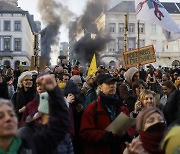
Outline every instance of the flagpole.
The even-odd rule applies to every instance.
[[[137,24],[138,26],[138,36],[137,41],[138,55],[138,67],[139,77],[140,79],[140,64],[141,66],[140,59],[140,22],[139,19]]]
[[[127,35],[128,27],[127,18],[127,14],[125,14],[124,17],[124,52],[128,51],[127,50]]]
[[[127,50],[127,35],[128,27],[128,23],[127,14],[125,14],[124,17],[124,48],[123,52],[124,54]],[[125,61],[124,63],[124,68],[125,66]]]

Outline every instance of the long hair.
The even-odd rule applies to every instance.
[[[139,96],[138,99],[141,103],[144,101],[146,95],[151,94],[153,95],[154,99],[154,104],[155,102],[155,97],[156,93],[148,89],[146,89],[142,91]]]
[[[173,91],[177,89],[173,82],[170,80],[166,81],[161,85],[164,86],[172,90]]]

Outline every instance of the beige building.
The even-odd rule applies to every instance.
[[[137,48],[137,22],[135,10],[135,5],[134,1],[126,0],[118,4],[114,7],[101,14],[97,19],[96,22],[98,30],[102,33],[108,34],[112,37],[112,41],[108,44],[105,50],[101,52],[101,60],[107,65],[116,65],[123,64],[122,55],[124,48],[124,14],[128,14],[129,18],[128,19],[128,41],[127,39],[128,44],[127,48],[130,50]],[[154,48],[156,53],[157,61],[154,65],[156,66],[160,65],[165,66],[172,66],[172,64],[180,65],[180,39],[169,43],[166,40],[161,27],[157,26],[157,25],[146,22],[140,21],[140,46],[154,45]],[[167,10],[178,25],[180,25],[180,3],[162,3]]]
[[[9,66],[13,68],[13,69],[17,67],[19,65],[20,61],[23,62],[23,65],[30,66],[31,60],[31,56],[35,55],[34,54],[34,32],[36,32],[36,26],[32,16],[26,11],[23,10],[17,6],[17,0],[0,0],[0,65],[3,66]]]

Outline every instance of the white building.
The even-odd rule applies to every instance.
[[[6,0],[4,1],[0,1],[0,65],[8,65],[12,67],[12,68],[16,68],[20,61],[25,63],[23,64],[29,66],[30,66],[31,58],[31,57],[34,53],[34,36],[33,34],[35,29],[35,25],[32,16],[30,16],[28,12],[21,9],[21,8],[17,7],[17,0]]]
[[[128,28],[129,26],[128,37],[128,50],[131,50],[137,48],[137,23],[135,9],[135,5],[134,1],[128,0],[130,1],[123,1],[114,7],[106,11],[99,16],[96,21],[97,26],[98,30],[102,33],[107,33],[112,37],[112,41],[108,44],[106,49],[101,52],[101,60],[107,65],[123,64],[122,55],[124,48],[124,15],[128,13],[129,17],[128,21],[129,21]],[[155,25],[147,22],[140,21],[140,46],[144,46],[153,44],[156,52],[157,59],[156,66],[160,65],[165,66],[172,66],[172,63],[180,66],[180,39],[176,41],[168,43],[165,38],[161,27]],[[162,3],[167,10],[175,21],[176,23],[180,25],[180,3]]]

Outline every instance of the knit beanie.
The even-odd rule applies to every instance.
[[[180,126],[176,126],[172,127],[163,140],[161,147],[165,152],[167,154],[179,154],[180,152],[180,144],[179,140],[180,138]]]
[[[48,102],[49,96],[47,92],[44,92],[40,94],[40,101],[38,109],[38,111],[45,114],[49,114],[49,106]]]
[[[160,116],[161,114],[163,118],[164,117],[161,111],[156,107],[150,106],[152,107],[147,107],[140,111],[136,119],[136,127],[137,131],[145,129],[144,128],[144,126],[147,119],[150,115],[156,112],[160,114]]]
[[[125,72],[124,76],[126,81],[131,85],[132,83],[132,79],[134,75],[134,74],[138,72],[138,69],[135,67],[133,67],[129,69]]]
[[[78,94],[80,93],[80,89],[79,89],[78,85],[71,80],[69,80],[66,84],[66,85],[64,89],[64,95],[66,96],[70,93],[75,94],[73,95]]]

